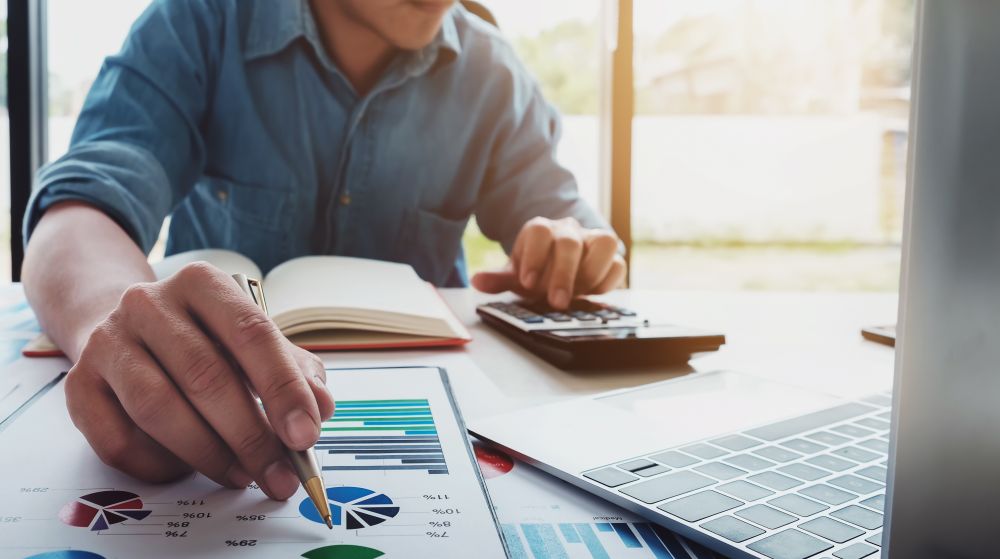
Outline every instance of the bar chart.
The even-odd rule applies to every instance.
[[[388,400],[365,400],[337,401],[335,416],[323,423],[321,436],[315,448],[322,458],[324,471],[359,471],[422,470],[430,474],[448,474],[448,467],[443,453],[429,402],[425,399],[392,399]]]
[[[540,559],[576,557],[598,559],[608,559],[612,557],[649,557],[657,559],[689,559],[695,550],[689,549],[692,543],[680,539],[665,529],[649,523],[599,522],[595,523],[542,523],[502,524],[502,531],[507,543],[511,559]]]

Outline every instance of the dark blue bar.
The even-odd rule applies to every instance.
[[[429,475],[430,474],[447,474],[449,473],[447,469],[437,469],[433,470],[428,470]]]
[[[654,532],[666,546],[671,553],[676,557],[680,558],[685,557],[691,557],[691,555],[684,547],[673,533],[659,525],[651,524],[650,527]]]
[[[400,459],[404,460],[409,459],[442,459],[445,457],[441,454],[433,455],[425,455],[399,454],[397,455],[359,455],[355,456],[355,460],[377,460]]]
[[[435,447],[428,447],[386,448],[363,448],[343,449],[339,448],[333,449],[324,449],[318,446],[321,450],[325,450],[329,454],[397,454],[402,452],[426,454],[427,453],[442,453],[440,445]]]
[[[632,531],[626,523],[612,523],[612,526],[619,536],[627,548],[641,548],[642,546]]]
[[[664,545],[653,531],[648,523],[635,523],[634,526],[639,535],[643,540],[651,551],[656,559],[675,559],[674,555],[670,553]]]
[[[437,442],[439,437],[433,436],[390,436],[380,437],[368,435],[366,436],[324,436],[320,436],[319,443],[340,444],[395,442]]]
[[[427,458],[425,459],[402,459],[400,463],[407,464],[445,464],[446,462],[444,458]]]
[[[324,466],[321,468],[325,471],[359,471],[382,470],[427,470],[429,466],[425,465],[396,465],[374,466]],[[430,473],[437,473],[437,471],[428,470]],[[442,472],[447,474],[447,471]]]

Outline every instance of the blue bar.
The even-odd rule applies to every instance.
[[[610,559],[610,556],[601,543],[599,539],[594,533],[589,524],[576,524],[576,529],[591,555],[592,559]]]
[[[627,548],[641,548],[642,546],[634,534],[626,523],[612,523],[612,526],[619,536]]]
[[[691,557],[693,559],[698,559],[697,556],[692,556],[679,541],[678,537],[668,530],[656,524],[649,525],[654,532],[666,546],[675,558]]]
[[[559,524],[560,529],[564,537],[568,543],[581,543],[580,536],[574,528],[572,524]]]
[[[635,523],[633,525],[641,538],[652,552],[656,559],[677,559],[667,549],[653,531],[648,523]]]
[[[359,455],[355,456],[355,460],[371,460],[394,459],[399,459],[403,460],[410,459],[444,459],[444,455],[440,454],[417,455],[411,454],[400,454],[396,455]]]
[[[447,461],[443,458],[422,458],[420,459],[402,459],[401,462],[403,464],[445,464]]]
[[[501,531],[506,542],[510,559],[530,559],[523,545],[515,526],[508,524],[501,524]]]
[[[335,412],[335,417],[372,417],[395,416],[432,416],[431,411],[408,411],[404,410],[398,411],[372,412],[362,410],[352,411],[339,411]]]
[[[421,402],[403,403],[337,403],[335,408],[343,410],[345,409],[366,408],[384,408],[407,407],[430,407],[426,400]]]
[[[418,437],[420,436],[386,436],[382,437],[369,435],[363,436],[329,436],[325,435],[320,437],[319,442],[329,444],[354,444],[392,442],[406,442],[410,443],[423,442],[438,442],[438,438],[434,436]]]
[[[447,469],[437,469],[433,470],[428,470],[429,475],[430,474],[447,474],[449,473]]]
[[[370,426],[393,427],[398,426],[421,425],[434,425],[434,419],[416,419],[410,420],[398,419],[400,420],[384,421],[381,420],[377,421],[363,421],[363,426]]]
[[[324,466],[321,468],[325,471],[355,471],[378,470],[427,470],[429,465],[396,465],[374,466],[359,466]]]
[[[442,453],[442,449],[439,445],[438,447],[394,449],[330,449],[325,452],[329,454],[351,454],[364,455],[387,454],[397,454],[404,451],[410,453],[425,454],[429,453],[438,454]]]
[[[597,523],[596,525],[597,529],[601,532],[613,532],[614,530],[610,523]]]
[[[403,431],[407,435],[416,435],[433,434],[437,433],[436,429],[432,429],[428,430],[409,430]]]
[[[530,549],[536,559],[569,559],[568,555],[551,525],[543,524],[522,524],[521,526]]]

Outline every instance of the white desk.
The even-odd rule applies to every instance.
[[[896,294],[654,291],[618,291],[607,298],[615,303],[659,315],[677,323],[725,332],[728,342],[720,351],[699,356],[685,366],[635,370],[568,372],[551,366],[480,322],[475,312],[475,305],[489,300],[509,298],[481,294],[470,289],[444,289],[441,294],[473,334],[474,340],[461,350],[372,353],[358,352],[325,354],[326,362],[341,366],[372,362],[440,364],[450,369],[464,415],[472,417],[553,400],[653,382],[696,371],[737,369],[787,383],[812,387],[840,396],[856,396],[886,390],[892,385],[893,349],[863,339],[860,334],[861,327],[896,322]],[[460,370],[463,355],[479,366],[477,371]]]

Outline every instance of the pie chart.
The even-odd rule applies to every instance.
[[[400,510],[387,495],[362,487],[341,486],[327,488],[327,495],[331,511],[333,525],[343,526],[348,530],[360,529],[377,525],[396,516]],[[321,524],[325,523],[312,503],[308,498],[303,500],[299,507],[299,511],[306,519]]]
[[[100,531],[109,529],[112,525],[121,523],[129,520],[143,520],[153,511],[143,509],[143,504],[138,495],[125,491],[108,490],[87,494],[64,506],[57,515],[61,521],[68,525],[77,527],[88,528],[92,531]]]
[[[353,545],[332,545],[314,549],[301,555],[307,559],[374,559],[385,555],[381,551],[371,548]]]
[[[486,445],[477,441],[473,441],[473,447],[474,453],[483,476],[487,480],[498,477],[510,472],[514,468],[514,463],[511,457],[497,449]]]

